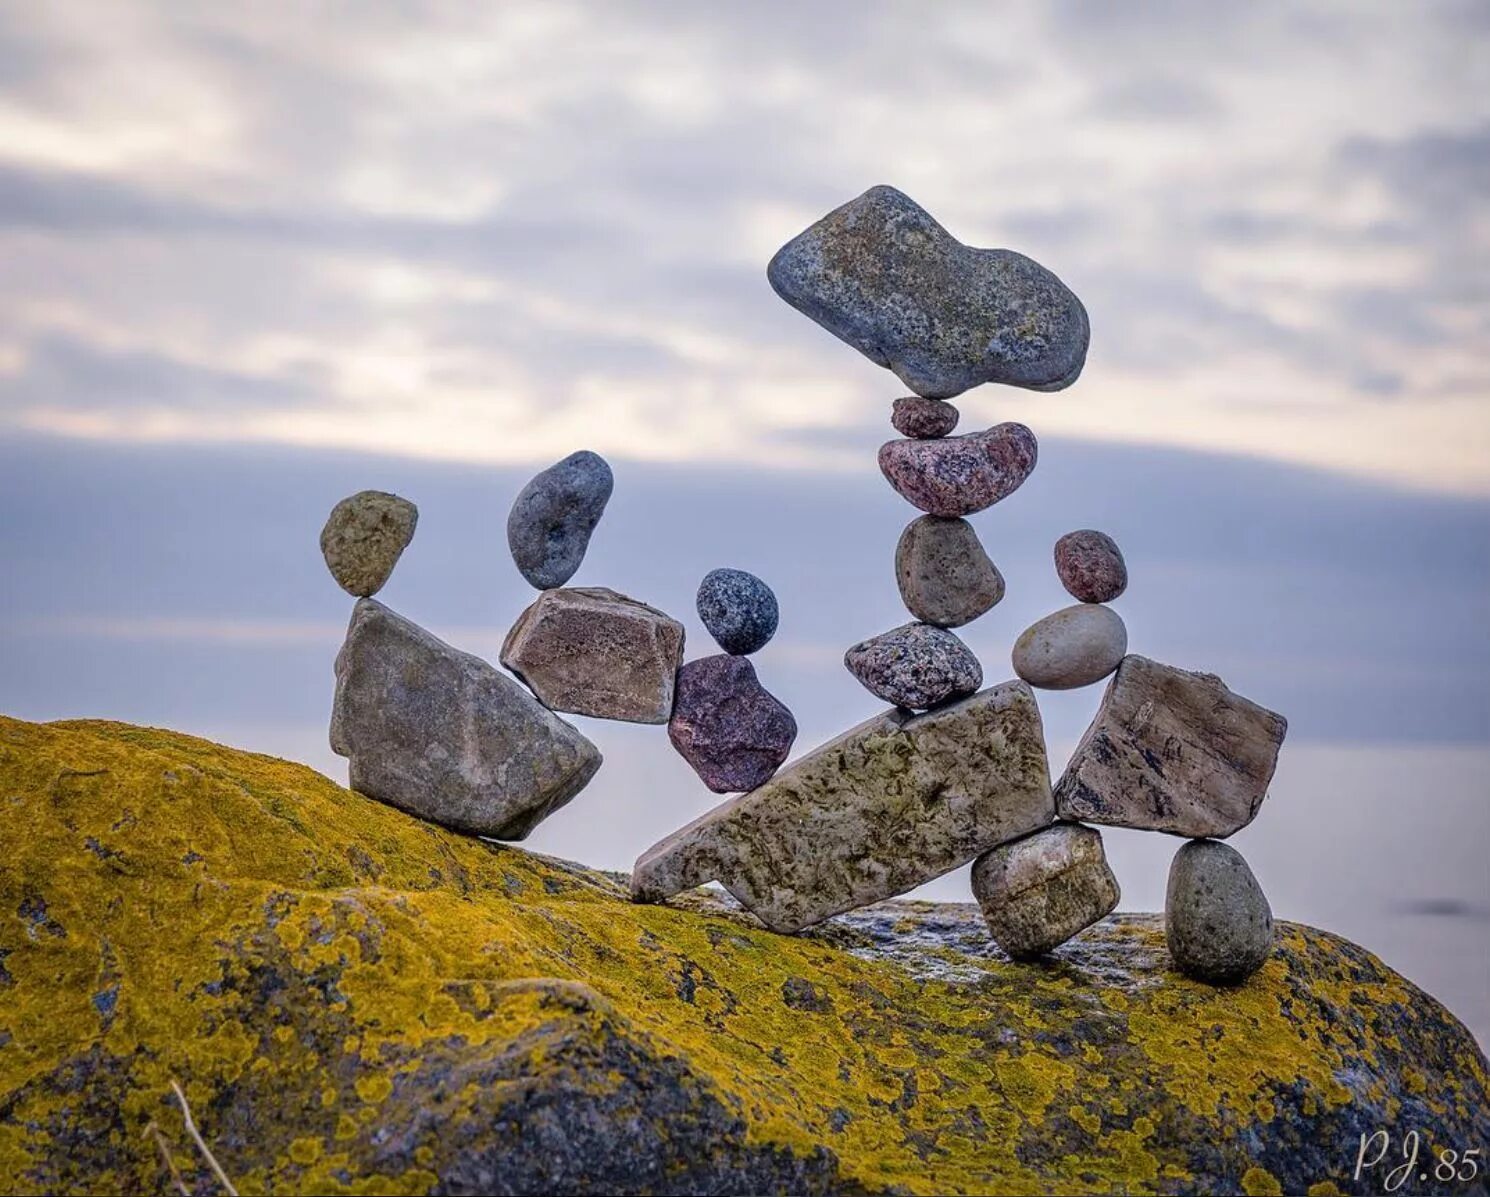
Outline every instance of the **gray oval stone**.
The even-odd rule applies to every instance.
[[[898,543],[895,558],[896,574],[901,596],[910,613],[923,622],[944,628],[959,627],[979,617],[1003,599],[1006,582],[983,548],[972,525],[962,518],[947,519],[926,515],[907,524]]]
[[[869,691],[886,702],[911,709],[927,709],[977,690],[982,680],[981,665],[970,649],[952,632],[922,623],[910,623],[855,645],[845,653],[845,666]]]
[[[509,513],[507,529],[509,547],[516,566],[530,584],[541,590],[563,586],[580,567],[591,536],[613,491],[613,473],[604,459],[594,452],[582,449],[534,476],[518,495]]]
[[[320,535],[320,547],[328,568],[339,585],[353,596],[370,597],[383,587],[415,532],[418,515],[416,505],[396,495],[386,492],[366,490],[341,500],[333,509]]]
[[[1110,607],[1083,603],[1060,610],[1039,620],[1020,635],[1012,650],[1012,664],[1017,675],[1035,687],[1057,690],[1077,688],[1094,683],[1114,672],[1127,652],[1127,633],[1123,620]]]
[[[770,587],[758,577],[746,571],[728,568],[711,570],[701,582],[696,598],[696,609],[706,628],[726,653],[741,656],[756,652],[770,641],[778,626],[779,610],[776,598]]]
[[[1166,896],[1165,927],[1169,951],[1176,967],[1187,975],[1215,984],[1238,983],[1256,971],[1271,953],[1275,938],[1270,904],[1244,858],[1235,849],[1218,841],[1201,839],[1185,844],[1174,857],[1169,874]]]
[[[1058,575],[1067,592],[1084,603],[1103,603],[1113,601],[1125,591],[1128,579],[1127,569],[1122,553],[1112,538],[1097,530],[1083,529],[1064,534],[1055,544],[1054,557]]]

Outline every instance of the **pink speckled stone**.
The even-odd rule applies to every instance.
[[[986,509],[1015,491],[1033,471],[1037,458],[1037,441],[1031,429],[1017,422],[1005,422],[985,431],[931,440],[891,440],[881,447],[878,458],[881,471],[900,496],[929,514],[951,519]]]
[[[933,439],[945,437],[953,431],[959,421],[959,411],[954,405],[943,401],[915,396],[898,398],[893,403],[891,421],[894,428],[904,436],[915,439]]]
[[[1125,591],[1128,579],[1125,561],[1116,543],[1104,533],[1089,528],[1068,533],[1058,540],[1054,549],[1055,566],[1062,584],[1072,596],[1085,603],[1103,603],[1113,601]]]

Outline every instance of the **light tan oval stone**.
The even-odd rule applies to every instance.
[[[1109,607],[1090,604],[1078,604],[1053,613],[1036,622],[1018,638],[1011,654],[1015,673],[1035,687],[1057,690],[1073,689],[1094,683],[1111,674],[1123,659],[1127,648],[1127,632],[1121,617]]]

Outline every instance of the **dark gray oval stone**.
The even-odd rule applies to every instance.
[[[1186,844],[1176,854],[1169,873],[1165,911],[1166,939],[1175,966],[1187,975],[1215,984],[1234,984],[1246,979],[1264,963],[1273,949],[1274,933],[1271,907],[1245,859],[1234,848],[1215,840],[1200,839]]]
[[[540,590],[563,586],[575,573],[583,560],[592,533],[605,508],[613,488],[613,475],[607,462],[596,453],[582,449],[534,476],[518,495],[510,511],[507,528],[509,548],[520,572],[531,585]]]
[[[725,652],[734,655],[746,655],[757,651],[770,641],[778,626],[779,608],[773,591],[763,580],[746,571],[728,568],[714,569],[701,582],[696,599],[697,612],[704,625]]]

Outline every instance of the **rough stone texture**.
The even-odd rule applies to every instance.
[[[372,596],[383,587],[415,532],[418,514],[415,504],[394,494],[368,489],[341,500],[333,509],[320,535],[320,547],[328,568],[339,585],[350,594],[361,597]]]
[[[1134,654],[1124,658],[1104,695],[1098,714],[1081,740],[1055,792],[1062,819],[1162,831],[1184,836],[1224,838],[1250,822],[1264,799],[1287,728],[1287,719],[1230,691],[1217,675],[1184,671]]]
[[[997,944],[1014,958],[1036,957],[1051,951],[1114,911],[1120,898],[1119,885],[1106,860],[1099,831],[1078,824],[1059,823],[997,848],[979,858],[972,869],[972,889]]]
[[[755,791],[724,803],[645,851],[635,864],[631,891],[638,901],[655,902],[716,879],[771,929],[792,933],[836,914],[902,893],[962,865],[996,845],[1049,824],[1053,818],[1042,724],[1032,692],[1021,682],[1008,682],[920,717],[896,709],[870,719],[796,761]]]
[[[522,840],[539,822],[572,799],[589,781],[601,765],[601,753],[577,730],[539,705],[527,692],[486,662],[453,648],[373,599],[358,601],[335,666],[336,684],[330,732],[331,749],[350,760],[349,779],[354,790],[444,826],[497,839]]]
[[[1113,539],[1100,531],[1084,529],[1065,534],[1055,543],[1054,556],[1057,573],[1063,585],[1072,596],[1085,603],[1107,603],[1119,597],[1126,589],[1128,578],[1126,565],[1122,553]]]
[[[898,543],[895,558],[896,575],[901,597],[910,613],[925,623],[945,628],[959,627],[981,616],[999,602],[1006,592],[1004,579],[983,548],[972,525],[965,520],[923,516],[906,525]]]
[[[845,667],[873,694],[884,701],[910,709],[926,709],[977,690],[982,681],[982,668],[975,655],[954,633],[922,623],[909,623],[850,647],[845,654]]]
[[[923,398],[919,396],[897,398],[893,403],[891,421],[894,428],[903,436],[915,439],[934,439],[947,436],[954,430],[958,422],[960,413],[955,406],[940,400]]]
[[[545,591],[521,614],[506,638],[500,654],[501,663],[524,681],[544,705],[553,710],[615,720],[653,724],[666,723],[672,713],[675,677],[683,652],[684,628],[663,612],[606,588],[571,588]]]
[[[538,590],[563,586],[580,567],[594,530],[613,491],[613,474],[607,462],[596,453],[582,449],[534,476],[517,496],[510,511],[507,525],[508,543],[514,561],[524,578]]]
[[[983,431],[934,440],[893,440],[882,445],[877,456],[882,473],[901,497],[931,515],[953,518],[984,510],[1017,490],[1036,466],[1038,447],[1034,434],[1023,423],[1007,422]]]
[[[1012,651],[1012,663],[1016,674],[1038,688],[1061,690],[1077,688],[1095,683],[1113,672],[1123,659],[1127,649],[1127,632],[1123,620],[1108,606],[1082,603],[1053,613],[1036,622],[1018,637]]]
[[[696,598],[696,610],[706,628],[726,654],[745,655],[758,651],[769,642],[777,630],[779,615],[777,600],[771,588],[761,579],[747,571],[725,568],[710,571],[701,582]]]
[[[1274,926],[1270,904],[1243,856],[1230,846],[1213,840],[1195,840],[1180,847],[1171,865],[1166,894],[1165,919],[1166,940],[1174,965],[1187,975],[1216,984],[1234,984],[1244,980],[1264,964],[1274,946]]]
[[[956,240],[916,203],[893,187],[877,186],[825,216],[780,249],[768,265],[768,280],[784,300],[880,365],[890,369],[919,396],[946,399],[987,381],[1046,391],[1060,390],[1075,381],[1084,365],[1089,339],[1088,315],[1079,300],[1054,274],[1029,258],[1009,250],[972,248]]]
[[[187,1138],[168,1082],[181,1081],[203,1136],[242,1193],[865,1193],[1192,1193],[1380,1191],[1382,1172],[1351,1181],[1359,1136],[1383,1127],[1423,1129],[1445,1146],[1490,1143],[1490,1066],[1465,1029],[1438,1003],[1360,948],[1327,933],[1284,922],[1274,956],[1240,989],[1216,989],[1171,972],[1158,918],[1122,914],[1091,928],[1045,966],[1011,964],[998,953],[975,906],[895,901],[840,917],[802,937],[777,936],[708,891],[678,900],[683,909],[631,904],[612,877],[436,828],[345,790],[308,768],[167,732],[100,723],[36,725],[0,718],[0,784],[7,836],[0,897],[0,1192],[174,1193],[146,1124],[155,1120],[190,1192],[221,1192]],[[1473,1193],[1430,1181],[1413,1192]]]
[[[787,758],[797,733],[797,724],[788,708],[760,684],[752,663],[743,656],[721,654],[685,663],[677,673],[674,709],[667,728],[671,742],[709,789],[717,793],[746,792],[766,782]]]

